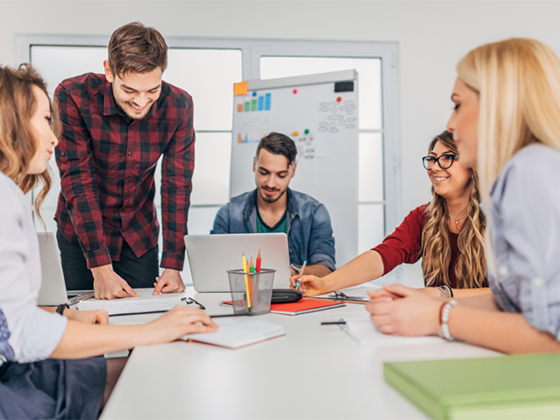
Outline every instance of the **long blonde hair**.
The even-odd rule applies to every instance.
[[[484,202],[490,203],[490,189],[505,165],[518,151],[530,144],[537,142],[560,150],[560,61],[551,49],[539,41],[521,38],[514,38],[499,42],[487,44],[470,51],[457,65],[458,77],[479,95],[478,142],[478,166],[481,195]],[[490,238],[490,224],[488,220],[486,236],[487,259],[491,269],[495,274],[496,268]]]
[[[11,178],[26,194],[40,182],[44,186],[35,198],[35,209],[40,218],[39,209],[51,186],[51,178],[48,170],[40,174],[27,174],[28,167],[38,148],[38,141],[36,132],[30,121],[38,105],[33,90],[33,86],[37,86],[48,96],[45,82],[29,64],[23,64],[17,69],[0,66],[0,171]],[[55,132],[58,131],[58,118],[51,105],[51,110]]]
[[[484,240],[485,218],[479,207],[480,199],[478,184],[478,176],[475,169],[471,169],[471,177],[466,187],[469,192],[469,199],[466,218],[458,238],[458,246],[460,254],[455,265],[455,272],[458,288],[478,288],[483,286],[486,279],[486,268],[484,252]],[[422,234],[422,267],[426,285],[431,286],[437,283],[441,283],[450,286],[449,269],[451,262],[452,250],[449,235],[447,202],[445,198],[437,194],[432,185],[432,200],[426,210],[426,221]],[[428,152],[432,152],[437,143],[441,143],[453,153],[459,154],[450,132],[445,131],[431,141]]]

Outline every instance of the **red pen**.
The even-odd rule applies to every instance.
[[[256,272],[260,272],[261,268],[261,254],[260,250],[259,250],[256,261]]]

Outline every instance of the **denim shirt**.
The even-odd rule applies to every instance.
[[[489,285],[499,306],[506,312],[521,313],[530,325],[539,330],[548,332],[560,340],[560,196],[559,192],[560,178],[560,151],[543,145],[534,144],[521,149],[503,168],[491,191],[491,202],[488,209],[491,223],[491,238],[497,272],[488,271]]]
[[[325,206],[308,195],[288,189],[287,230],[290,261],[293,264],[302,265],[306,260],[308,265],[322,264],[335,271],[335,252],[333,232],[329,214]],[[221,207],[216,216],[211,234],[230,234],[257,233],[257,210],[256,205],[257,189],[232,198],[229,203]]]

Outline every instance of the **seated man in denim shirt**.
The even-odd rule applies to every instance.
[[[319,277],[325,276],[335,270],[335,253],[333,232],[329,215],[325,206],[306,194],[290,190],[288,186],[295,174],[297,149],[294,141],[285,135],[272,132],[260,141],[253,164],[255,175],[256,189],[233,198],[218,211],[211,234],[265,233],[282,232],[287,233],[291,265],[301,265],[307,260],[305,274],[312,274]],[[292,275],[297,274],[292,269]]]

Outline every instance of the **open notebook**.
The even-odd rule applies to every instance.
[[[236,321],[228,319],[229,320],[214,320],[219,326],[218,331],[213,333],[193,334],[187,335],[181,338],[191,341],[208,344],[234,349],[243,347],[282,336],[286,334],[285,329],[281,326],[272,323],[259,320],[253,320]]]

